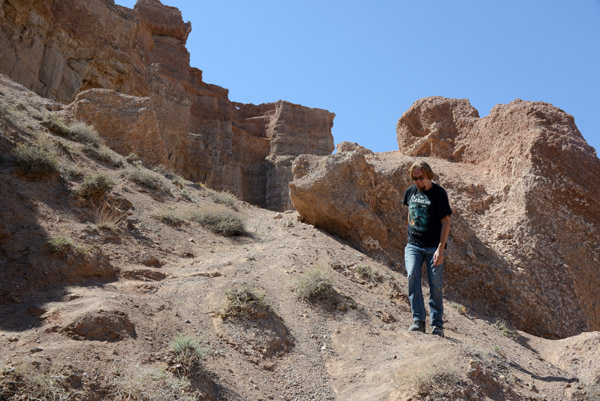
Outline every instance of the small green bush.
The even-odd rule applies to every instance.
[[[46,245],[46,249],[50,252],[56,254],[61,254],[65,253],[74,248],[74,246],[70,240],[63,237],[55,237],[47,240]]]
[[[296,286],[296,292],[299,298],[299,299],[310,302],[329,297],[333,292],[333,288],[331,279],[328,274],[325,273],[322,268],[314,268],[302,274]]]
[[[110,191],[114,187],[114,182],[105,174],[101,173],[96,175],[86,175],[83,180],[83,182],[79,185],[75,191],[78,196],[85,198],[99,197]]]
[[[201,346],[202,337],[180,334],[171,342],[171,351],[174,355],[178,356],[182,356],[188,354],[193,355],[194,358],[201,360],[205,358],[208,353],[206,349]]]
[[[218,234],[229,236],[235,236],[244,235],[246,231],[245,223],[242,217],[237,213],[223,206],[217,205],[212,207],[207,207],[203,209],[192,211],[190,214],[190,219],[200,224],[204,227]]]
[[[13,153],[16,159],[16,163],[19,167],[23,174],[33,178],[40,178],[48,176],[58,172],[58,161],[51,153],[39,146],[21,143],[14,149]]]
[[[200,370],[202,370],[202,361],[208,353],[208,350],[201,346],[202,338],[189,335],[179,334],[171,343],[171,353],[173,357],[170,364],[175,365],[175,373],[179,376],[186,376],[188,377],[195,374]]]

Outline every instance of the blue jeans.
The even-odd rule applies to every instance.
[[[443,327],[443,300],[442,296],[443,276],[443,262],[441,265],[433,266],[433,257],[437,247],[431,247],[422,248],[408,243],[405,249],[405,266],[407,271],[409,299],[413,315],[414,321],[426,321],[426,315],[421,284],[421,274],[423,262],[427,263],[427,270],[430,293],[429,304],[431,323],[432,326]]]

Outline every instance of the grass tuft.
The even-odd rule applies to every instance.
[[[295,289],[299,299],[310,302],[329,297],[333,292],[332,280],[328,274],[324,272],[323,268],[314,268],[301,275],[296,285]]]
[[[56,237],[47,240],[46,244],[46,248],[50,253],[57,254],[63,254],[75,248],[73,244],[69,239],[62,237]]]
[[[180,334],[170,343],[170,351],[172,355],[171,363],[174,368],[174,373],[181,377],[189,377],[195,374],[202,369],[202,361],[208,353],[208,350],[201,346],[202,338],[195,336]]]

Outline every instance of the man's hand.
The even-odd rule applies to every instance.
[[[444,261],[444,253],[443,249],[439,249],[439,247],[434,254],[433,263],[434,267],[435,266],[441,265]]]

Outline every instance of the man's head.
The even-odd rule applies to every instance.
[[[419,190],[427,190],[431,188],[432,184],[431,180],[434,178],[434,174],[429,164],[423,161],[419,161],[414,163],[411,167],[409,171],[411,179]]]

